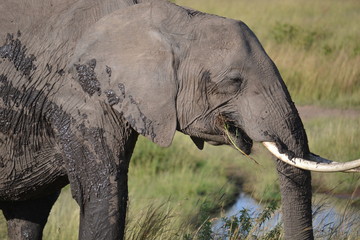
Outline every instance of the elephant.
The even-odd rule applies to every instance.
[[[281,75],[253,32],[243,22],[200,12],[162,0],[58,0],[44,1],[6,0],[1,3],[0,16],[0,206],[7,221],[9,239],[40,239],[50,211],[62,188],[70,183],[72,195],[80,207],[80,220],[79,239],[123,239],[128,196],[127,184],[129,162],[139,134],[162,147],[170,146],[176,130],[189,136],[201,150],[205,142],[215,145],[231,145],[231,141],[246,154],[250,154],[254,142],[262,142],[277,159],[276,164],[280,182],[285,239],[313,239],[311,201],[311,171],[359,171],[359,160],[343,163],[331,162],[310,152],[304,127]]]

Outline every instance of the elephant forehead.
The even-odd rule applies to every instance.
[[[205,44],[211,47],[216,48],[233,48],[239,45],[243,44],[246,39],[246,25],[240,21],[236,21],[231,19],[223,18],[215,16],[209,16],[209,18],[201,22],[197,28],[198,33],[197,38],[201,44]]]
[[[196,43],[192,45],[189,57],[194,60],[203,64],[208,65],[212,68],[218,66],[224,67],[224,65],[230,68],[241,68],[243,63],[246,58],[248,61],[253,54],[255,46],[250,46],[247,40],[242,33],[230,33],[227,35],[218,34],[214,33],[210,33],[211,36],[204,37],[199,39]]]

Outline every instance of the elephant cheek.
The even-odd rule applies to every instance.
[[[274,131],[270,129],[267,125],[267,124],[262,122],[258,123],[254,122],[256,123],[253,123],[245,124],[244,130],[246,134],[252,141],[259,142],[273,141],[274,139]]]

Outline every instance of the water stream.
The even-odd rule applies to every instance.
[[[313,223],[317,239],[329,239],[329,233],[336,229],[336,231],[345,232],[352,232],[352,236],[359,236],[360,240],[360,209],[351,207],[347,204],[348,200],[332,198],[332,197],[325,195],[316,195],[313,207],[313,214],[314,216]],[[253,219],[262,212],[265,207],[245,193],[240,193],[234,205],[232,206],[223,214],[226,219],[230,219],[232,216],[239,217],[241,210],[245,209],[249,210],[250,215]],[[281,215],[278,210],[272,217],[272,218],[265,222],[266,227],[264,227],[265,231],[268,231],[276,226],[281,220]],[[212,224],[212,231],[220,235],[223,233],[224,220],[220,218]]]

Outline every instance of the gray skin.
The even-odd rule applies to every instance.
[[[32,1],[32,5],[23,6],[23,0],[1,2],[0,14],[0,206],[7,220],[10,239],[40,239],[50,210],[62,187],[70,183],[72,194],[80,207],[80,222],[79,239],[123,239],[128,194],[127,179],[129,161],[139,133],[161,146],[170,146],[176,130],[190,136],[199,148],[203,147],[204,141],[214,144],[230,144],[223,128],[226,124],[236,143],[245,153],[250,154],[253,141],[275,141],[281,151],[291,156],[304,157],[309,154],[307,139],[303,125],[286,87],[276,67],[264,50],[253,32],[242,22],[190,10],[161,0],[133,5],[134,1],[98,0],[74,0]],[[307,171],[301,170],[277,161],[281,189],[285,239],[313,239],[311,204],[311,174]],[[41,6],[41,10],[34,15],[33,11]]]

